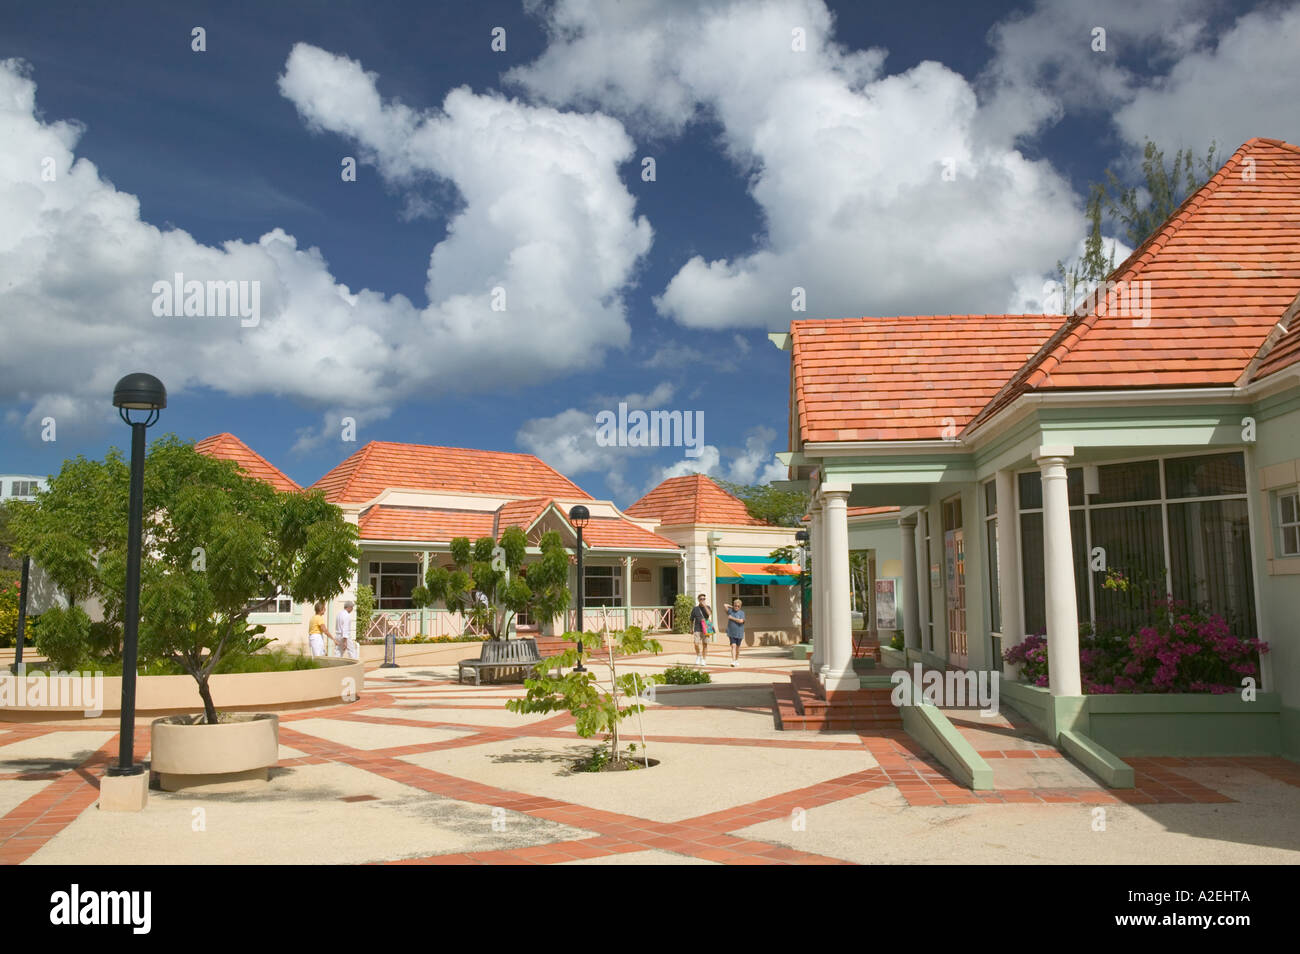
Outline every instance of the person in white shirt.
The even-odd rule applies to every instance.
[[[336,615],[335,626],[335,640],[340,657],[359,658],[359,646],[355,633],[355,617],[353,610],[355,604],[348,600]]]

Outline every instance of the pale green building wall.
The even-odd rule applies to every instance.
[[[1283,753],[1300,760],[1300,571],[1300,558],[1284,558],[1280,552],[1276,490],[1295,486],[1300,477],[1300,391],[1295,390],[1258,402],[1255,410],[1257,441],[1249,448],[1247,462],[1256,501],[1253,509],[1255,574],[1258,588],[1260,635],[1271,646],[1264,658],[1265,686],[1279,694]]]

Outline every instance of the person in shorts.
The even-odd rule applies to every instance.
[[[727,634],[729,639],[732,661],[730,665],[734,668],[738,666],[739,651],[744,638],[745,613],[742,608],[742,602],[738,597],[733,603],[727,614]]]
[[[695,661],[696,665],[705,665],[707,660],[707,649],[710,636],[709,631],[711,615],[711,611],[707,604],[707,598],[705,594],[699,594],[697,604],[691,611],[691,626],[697,655]]]

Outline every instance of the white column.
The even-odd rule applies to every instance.
[[[1001,470],[996,473],[995,482],[997,509],[998,584],[1003,652],[1020,644],[1025,637],[1020,596],[1022,581],[1020,562],[1020,544],[1017,531],[1018,524],[1015,491],[1015,474],[1009,470]]]
[[[860,683],[853,666],[853,649],[851,625],[851,597],[847,505],[850,489],[846,484],[823,485],[821,489],[824,511],[825,558],[828,566],[827,597],[829,604],[827,615],[828,633],[827,643],[828,665],[823,681],[827,693],[860,689]]]
[[[623,578],[625,629],[632,624],[631,598],[632,588],[632,573],[633,557],[626,555],[623,559]]]
[[[826,662],[825,645],[825,604],[823,599],[826,577],[826,565],[823,558],[824,523],[820,503],[814,501],[811,508],[810,531],[813,574],[810,610],[812,614],[812,628],[813,650],[810,660],[809,669],[815,675],[820,674]]]
[[[920,597],[918,583],[916,538],[918,521],[916,514],[900,518],[899,524],[901,537],[903,573],[902,586],[902,601],[904,641],[906,649],[921,650],[920,611]]]
[[[1082,696],[1079,653],[1077,601],[1075,586],[1066,465],[1074,451],[1072,446],[1045,446],[1038,449],[1033,455],[1040,468],[1043,500],[1045,602],[1049,668],[1049,689],[1053,696]]]

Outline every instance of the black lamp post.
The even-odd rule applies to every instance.
[[[134,733],[142,529],[143,489],[146,429],[158,420],[160,410],[166,407],[166,389],[160,380],[146,373],[138,372],[123,377],[115,386],[113,400],[121,418],[132,430],[130,492],[129,501],[124,628],[119,762],[107,768],[108,776],[133,776],[143,773],[143,765],[134,763]],[[130,411],[146,412],[143,420],[132,420]]]
[[[810,534],[808,530],[799,530],[795,535],[796,541],[800,543],[803,553],[801,561],[800,585],[801,593],[801,638],[804,643],[809,642],[810,616],[807,595],[807,588],[809,573],[808,559]]]
[[[587,507],[579,504],[570,509],[568,516],[577,533],[576,550],[577,582],[578,587],[577,594],[576,627],[578,634],[578,659],[573,671],[587,671],[582,664],[583,644],[582,638],[583,628],[583,610],[585,599],[585,585],[583,563],[583,529],[589,521],[590,513]]]

